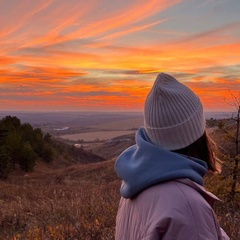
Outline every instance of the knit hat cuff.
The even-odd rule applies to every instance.
[[[144,121],[144,126],[149,137],[154,144],[159,146],[167,150],[176,150],[184,148],[188,146],[194,142],[202,136],[205,130],[205,119],[203,115],[203,109],[202,105],[200,105],[196,112],[189,118],[185,121],[179,124],[172,126],[161,128],[148,127]]]

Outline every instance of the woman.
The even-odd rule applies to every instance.
[[[136,134],[136,144],[125,150],[118,158],[115,165],[115,171],[122,180],[120,204],[116,220],[116,240],[206,240],[229,239],[225,232],[221,229],[212,208],[213,204],[218,198],[204,189],[203,184],[203,178],[207,171],[219,172],[219,163],[212,153],[205,130],[205,120],[203,114],[203,108],[199,98],[187,87],[168,74],[160,73],[157,78],[145,102],[144,115],[144,126],[139,129]]]

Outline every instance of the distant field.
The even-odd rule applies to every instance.
[[[143,126],[143,118],[141,115],[140,117],[136,117],[127,119],[124,119],[116,121],[109,122],[98,124],[88,126],[91,128],[96,128],[102,130],[127,130],[135,128],[140,128],[138,127]]]
[[[120,136],[134,133],[137,131],[135,130],[128,130],[124,131],[100,131],[83,133],[69,134],[65,135],[61,135],[60,138],[75,141],[81,140],[88,141],[103,140],[107,140]]]

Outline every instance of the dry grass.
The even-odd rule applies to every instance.
[[[230,175],[226,176],[224,171],[223,174],[219,175],[213,175],[209,174],[205,179],[205,187],[210,191],[220,198],[221,201],[215,203],[214,209],[220,223],[220,225],[226,232],[229,236],[231,240],[239,240],[240,238],[240,230],[239,226],[240,218],[240,195],[236,195],[233,201],[229,201],[229,199],[228,199],[231,186],[231,183],[232,179]]]
[[[7,182],[0,182],[1,191],[0,194],[0,239],[9,240],[31,239],[38,240],[78,240],[107,240],[114,239],[115,216],[116,216],[119,198],[119,190],[120,182],[117,178],[113,170],[114,160],[86,165],[76,165],[57,170],[50,170],[46,173],[34,173],[27,176],[17,176],[13,177]],[[225,204],[223,202],[216,205],[216,212],[222,226],[231,237],[232,240],[240,239],[239,230],[239,206],[237,202]],[[206,179],[206,187],[220,196],[224,201],[227,191],[228,185],[228,181],[220,177],[210,176]]]
[[[114,231],[115,219],[119,197],[119,183],[113,171],[113,161],[89,165],[73,166],[63,170],[58,170],[44,175],[31,177],[21,177],[16,179],[12,178],[10,182],[1,182],[0,203],[0,239],[78,239],[114,239]]]

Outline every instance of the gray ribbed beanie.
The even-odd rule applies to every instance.
[[[194,142],[202,136],[205,130],[205,121],[203,113],[203,107],[199,98],[195,93],[186,86],[179,82],[173,77],[164,73],[160,73],[157,78],[145,101],[144,116],[144,126],[151,141],[162,148],[169,150],[177,150],[186,147]]]

